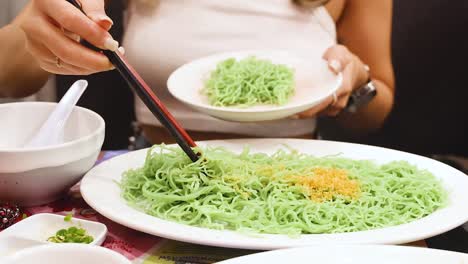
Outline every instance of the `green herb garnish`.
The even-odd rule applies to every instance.
[[[70,214],[72,213],[68,214],[64,217],[64,221],[66,222],[70,222],[72,219],[72,214]]]
[[[94,240],[92,236],[90,236],[87,234],[85,229],[76,227],[71,227],[67,229],[60,229],[60,230],[56,232],[55,236],[53,236],[49,237],[47,241],[49,242],[58,243],[77,243],[90,244]]]
[[[60,229],[60,230],[56,232],[55,236],[52,236],[47,239],[48,242],[59,243],[79,243],[88,244],[92,242],[94,240],[92,236],[88,235],[85,229],[77,227],[72,226],[67,229]],[[72,218],[72,213],[65,215],[64,220],[66,222],[71,222]]]

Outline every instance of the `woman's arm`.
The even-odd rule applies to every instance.
[[[49,73],[59,74],[86,75],[102,71],[111,70],[113,66],[104,54],[89,49],[77,42],[78,35],[94,45],[103,49],[117,50],[118,44],[108,32],[113,22],[105,13],[103,0],[80,0],[83,8],[86,12],[87,16],[69,3],[63,0],[31,0],[27,6],[12,24],[0,30],[0,40],[2,47],[0,54],[0,96],[18,97],[30,94],[38,90],[45,82]]]
[[[12,23],[0,29],[0,43],[2,43],[2,47],[0,50],[0,97],[24,97],[32,94],[38,91],[44,84],[47,80],[49,74],[40,68],[36,60],[26,49],[26,38],[24,33],[18,26],[24,14],[20,14]]]
[[[347,47],[352,54],[356,55],[351,66],[358,69],[351,69],[355,71],[362,71],[360,61],[370,66],[370,75],[377,89],[377,96],[366,106],[355,113],[342,112],[337,118],[338,122],[345,127],[357,133],[363,133],[375,130],[381,127],[392,109],[394,98],[394,78],[393,69],[391,61],[391,38],[392,4],[392,0],[347,0],[345,4],[343,12],[337,24],[338,38],[339,43]],[[356,83],[354,88],[359,88],[359,83]]]

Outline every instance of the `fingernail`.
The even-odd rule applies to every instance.
[[[99,20],[98,24],[102,26],[102,27],[108,31],[112,28],[113,24],[113,22],[110,18],[106,16],[102,16]]]
[[[113,26],[113,21],[107,16],[103,14],[90,14],[89,16],[93,21],[97,23],[107,31]]]
[[[333,72],[334,70],[336,74],[337,73],[341,72],[341,63],[337,60],[331,60],[329,63],[330,68],[332,68]]]
[[[119,43],[110,37],[109,37],[105,40],[104,44],[104,48],[112,51],[116,51],[119,47]]]
[[[118,48],[118,50],[123,56],[125,53],[125,48],[121,46],[121,47]]]

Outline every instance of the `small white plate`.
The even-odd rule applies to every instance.
[[[329,97],[341,86],[342,80],[341,74],[336,75],[329,70],[327,63],[321,58],[311,59],[306,61],[294,54],[284,51],[277,51],[252,50],[217,54],[196,60],[182,66],[172,73],[167,82],[167,86],[170,92],[174,97],[195,109],[199,111],[218,118],[230,121],[247,122],[264,121],[280,119],[302,112],[315,106]],[[276,64],[283,64],[293,68],[295,71],[295,93],[288,103],[282,106],[274,105],[259,105],[246,108],[232,107],[218,107],[210,105],[207,97],[200,92],[204,86],[204,82],[215,68],[219,62],[229,58],[242,59],[251,56],[261,59],[267,59]]]
[[[453,264],[468,263],[468,254],[433,249],[401,246],[321,246],[271,251],[244,256],[217,263],[220,264],[255,264],[259,263],[280,264],[286,263],[305,264],[313,263],[330,264],[348,264],[352,263],[367,264],[373,264],[377,263],[382,264],[412,264],[416,263],[433,264]]]
[[[55,235],[58,230],[75,226],[85,229],[88,234],[94,238],[93,242],[89,243],[92,245],[101,245],[105,240],[107,232],[107,228],[104,224],[96,222],[73,218],[68,222],[64,221],[64,216],[60,215],[43,213],[31,216],[13,225],[0,233],[0,256],[10,255],[22,249],[47,244],[57,245],[56,243],[48,242],[47,239],[52,236]]]
[[[11,256],[4,259],[3,264],[65,264],[131,264],[131,262],[123,256],[109,249],[92,245],[76,244],[59,244],[57,245],[45,245],[22,250]]]

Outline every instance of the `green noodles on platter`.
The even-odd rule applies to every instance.
[[[271,155],[250,152],[247,147],[242,153],[237,154],[223,148],[207,147],[200,150],[204,157],[192,164],[180,148],[158,145],[149,150],[143,167],[129,170],[124,173],[120,185],[123,197],[129,205],[150,215],[184,224],[215,229],[228,229],[242,232],[296,235],[305,234],[350,232],[367,230],[403,224],[427,216],[446,204],[447,196],[439,181],[428,171],[419,169],[403,161],[397,161],[382,165],[378,165],[370,161],[349,159],[335,156],[323,157],[315,157],[292,150],[279,150]]]
[[[224,107],[229,106],[247,107],[259,104],[267,104],[284,105],[294,93],[294,74],[293,70],[285,65],[275,64],[267,60],[256,59],[255,57],[249,57],[238,61],[232,57],[219,63],[214,71],[210,75],[209,79],[205,82],[205,86],[202,91],[208,98],[211,105]]]

